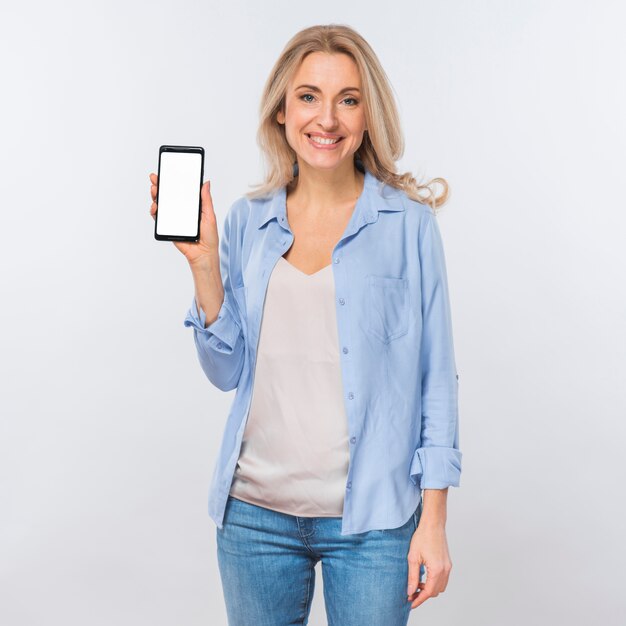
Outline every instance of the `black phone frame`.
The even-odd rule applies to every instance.
[[[198,242],[200,238],[201,208],[201,188],[203,183],[204,173],[204,162],[205,152],[203,147],[199,146],[163,145],[161,145],[159,149],[158,174],[158,181],[160,181],[161,165],[161,156],[164,152],[191,153],[201,154],[201,168],[198,192],[198,215],[197,232],[196,236],[187,236],[161,235],[157,234],[158,214],[158,201],[159,187],[157,183],[156,203],[157,207],[155,217],[154,236],[156,240],[163,241],[175,241]]]

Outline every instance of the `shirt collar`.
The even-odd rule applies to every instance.
[[[358,199],[348,228],[354,228],[354,233],[363,225],[377,221],[379,211],[405,211],[401,190],[394,188],[377,179],[369,170],[365,169],[365,174],[363,190]],[[286,204],[286,187],[284,186],[278,190],[266,201],[262,209],[263,213],[257,229],[262,228],[266,223],[275,218],[282,226],[287,227]]]

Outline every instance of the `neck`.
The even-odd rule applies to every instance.
[[[331,170],[323,170],[312,168],[305,163],[299,163],[299,173],[288,190],[288,198],[304,210],[318,210],[331,209],[358,199],[362,191],[364,182],[364,175],[349,161],[344,167]]]

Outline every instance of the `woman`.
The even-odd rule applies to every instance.
[[[201,240],[196,244],[174,243],[190,263],[196,290],[184,324],[193,327],[199,361],[209,380],[221,390],[237,389],[226,427],[210,490],[209,511],[217,526],[218,560],[230,625],[307,623],[314,587],[316,562],[322,562],[327,623],[346,626],[406,624],[411,609],[446,589],[451,568],[445,533],[447,487],[460,485],[461,455],[458,444],[457,379],[443,247],[434,212],[447,198],[447,184],[439,198],[408,174],[396,174],[395,162],[404,151],[398,117],[389,82],[374,52],[359,34],[343,25],[304,28],[288,42],[264,86],[258,139],[270,166],[263,185],[237,200],[227,213],[220,243],[208,182],[202,186]],[[152,174],[152,198],[156,197],[156,176]]]

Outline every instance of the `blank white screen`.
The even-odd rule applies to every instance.
[[[201,181],[201,153],[188,153],[162,152],[161,157],[160,173],[158,183],[159,193],[157,211],[157,234],[172,236],[196,236],[198,229],[199,204]]]

